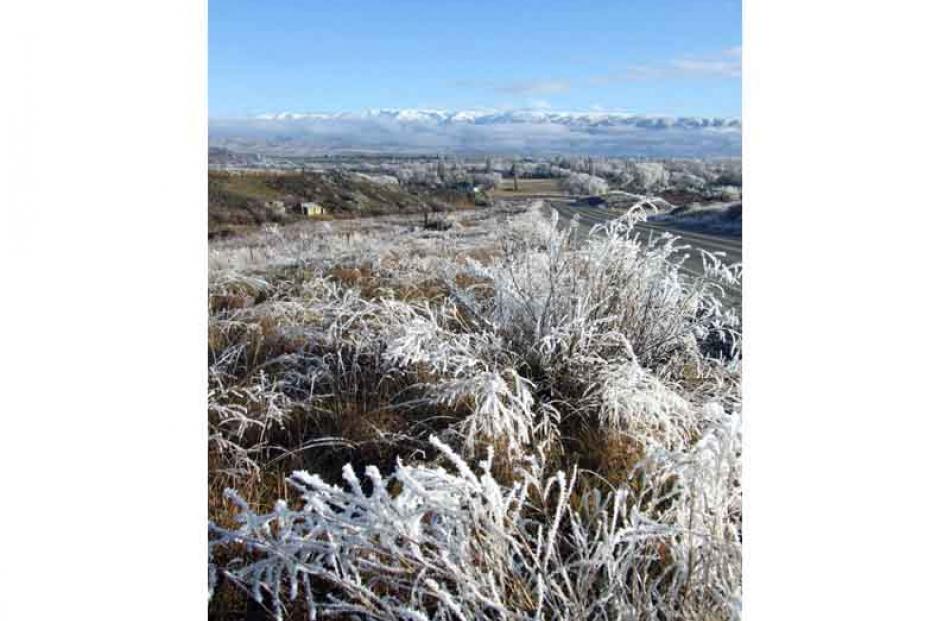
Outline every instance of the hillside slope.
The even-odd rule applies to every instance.
[[[236,173],[211,171],[208,180],[208,216],[209,236],[216,237],[232,234],[270,222],[284,223],[304,218],[288,208],[297,202],[313,201],[323,206],[329,217],[342,218],[400,213],[420,213],[428,211],[446,211],[474,206],[466,193],[446,190],[408,190],[400,185],[379,183],[361,175],[340,171],[295,173],[261,172]],[[281,200],[288,206],[287,214],[266,207],[266,201]]]

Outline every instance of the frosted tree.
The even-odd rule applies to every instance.
[[[493,189],[500,186],[502,182],[502,174],[493,172],[492,173],[476,174],[473,177],[474,184],[485,190]]]
[[[608,191],[609,185],[605,179],[583,173],[572,173],[562,180],[562,186],[569,194],[578,195],[602,195]]]
[[[670,181],[670,177],[668,172],[663,164],[658,162],[649,162],[645,163],[636,163],[633,168],[632,180],[629,185],[630,188],[648,193],[653,193],[668,187]]]

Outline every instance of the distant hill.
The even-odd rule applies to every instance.
[[[232,234],[270,222],[287,223],[307,218],[293,212],[292,207],[297,202],[318,202],[326,211],[326,217],[340,218],[397,213],[417,213],[473,207],[473,203],[465,193],[445,190],[408,191],[399,185],[378,183],[360,174],[341,171],[315,172],[232,172],[210,171],[208,182],[208,218],[209,236],[214,237]],[[268,201],[283,201],[287,209],[286,214],[267,206]]]

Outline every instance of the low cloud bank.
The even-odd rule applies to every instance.
[[[570,153],[691,157],[740,155],[741,146],[741,123],[734,119],[691,117],[657,117],[620,113],[571,113],[543,111],[485,112],[450,112],[426,110],[378,110],[355,114],[276,114],[247,119],[212,119],[209,124],[209,144],[239,150],[250,150],[273,155],[301,155],[353,151],[393,153],[430,153],[436,151],[460,153]]]

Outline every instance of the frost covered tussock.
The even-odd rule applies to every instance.
[[[394,218],[261,231],[256,237],[212,243],[209,306],[210,548],[213,614],[224,615],[229,601],[245,594],[276,615],[291,618],[421,619],[722,619],[739,617],[741,597],[740,319],[721,302],[722,287],[740,285],[741,269],[707,255],[705,277],[686,276],[679,268],[682,247],[674,237],[640,240],[633,226],[644,216],[638,208],[587,236],[550,218],[541,204],[448,214],[448,230],[434,231]]]

